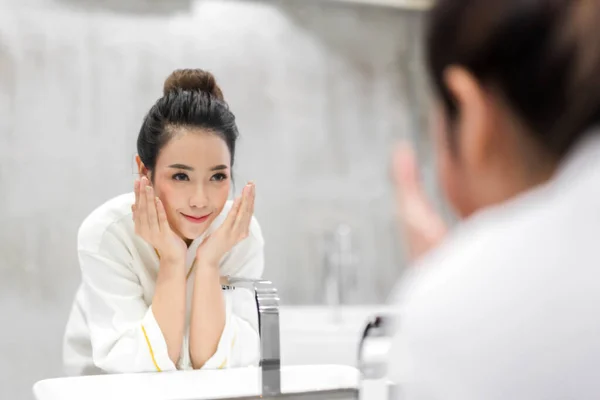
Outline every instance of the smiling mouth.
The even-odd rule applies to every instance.
[[[213,214],[211,213],[201,217],[195,217],[187,215],[182,213],[183,216],[189,221],[193,223],[200,223],[204,222]]]

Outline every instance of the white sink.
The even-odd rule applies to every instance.
[[[260,380],[261,370],[257,368],[241,368],[239,369],[196,371],[184,371],[153,373],[105,375],[51,379],[35,383],[33,391],[37,400],[129,400],[135,399],[154,400],[188,400],[242,398],[258,398],[262,394]],[[325,396],[332,398],[356,398],[359,386],[359,375],[357,369],[347,366],[331,365],[283,366],[281,372],[281,391],[287,395],[311,392],[333,392],[335,396]]]
[[[389,313],[393,311],[389,306],[383,305],[379,306],[342,306],[338,308],[323,306],[281,306],[280,311],[281,360],[283,365],[338,364],[356,366],[359,343],[366,324],[371,316],[382,313]]]
[[[348,398],[349,389],[359,390],[359,374],[356,368],[358,346],[367,322],[373,315],[393,312],[390,306],[344,306],[337,308],[322,306],[282,306],[280,310],[281,369],[281,391],[286,394],[297,393],[338,391],[327,398]],[[261,392],[259,367],[238,369],[203,371],[185,371],[154,373],[93,376],[44,380],[35,384],[34,393],[37,400],[113,400],[128,399],[160,400],[223,399],[241,397],[258,398]],[[378,385],[375,392],[369,387],[369,396],[364,398],[380,398],[370,395],[382,391]]]

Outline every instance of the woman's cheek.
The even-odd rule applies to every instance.
[[[216,186],[213,190],[213,195],[215,200],[214,205],[220,212],[223,208],[229,197],[230,189],[230,183],[228,182]]]
[[[178,199],[178,191],[171,181],[163,181],[158,183],[157,188],[158,197],[160,198],[165,208],[166,213],[170,222],[173,222],[172,218],[174,217],[177,212],[179,202]]]

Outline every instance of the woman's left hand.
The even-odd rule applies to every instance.
[[[254,210],[255,188],[254,183],[248,183],[244,188],[240,197],[236,198],[230,211],[222,225],[214,232],[197,248],[196,259],[198,263],[211,266],[218,267],[223,256],[242,240],[248,237]]]

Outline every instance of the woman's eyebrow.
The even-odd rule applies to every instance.
[[[194,171],[194,168],[190,166],[188,166],[184,164],[173,164],[168,167],[170,168],[179,169],[191,171]]]

